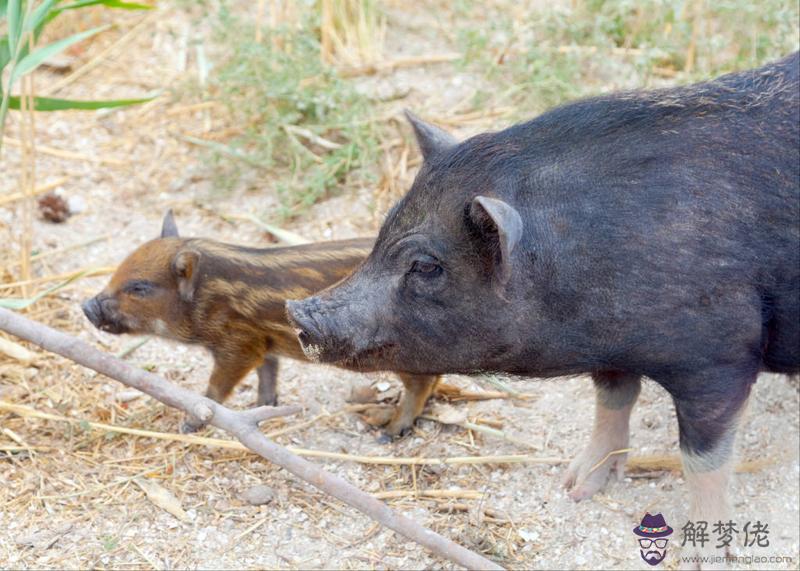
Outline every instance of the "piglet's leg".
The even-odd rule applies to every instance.
[[[441,377],[424,375],[399,374],[405,389],[393,413],[383,410],[384,418],[380,419],[378,415],[374,415],[370,423],[378,425],[384,424],[384,436],[379,440],[388,442],[391,437],[399,435],[404,431],[412,426],[417,417],[421,414],[428,399],[438,384]]]
[[[262,357],[258,356],[233,352],[227,352],[222,354],[216,354],[214,366],[206,392],[206,396],[217,402],[221,403],[225,400],[236,385],[261,361]],[[193,417],[187,415],[181,427],[181,432],[186,433],[195,432],[205,427],[204,423]]]
[[[689,525],[696,528],[700,522],[707,522],[707,529],[711,539],[708,543],[695,542],[687,556],[705,557],[706,562],[701,565],[689,564],[694,568],[712,569],[717,568],[726,568],[725,562],[714,559],[726,555],[725,549],[716,549],[716,539],[711,531],[717,522],[728,522],[731,518],[727,495],[734,458],[735,435],[746,405],[752,383],[757,373],[753,373],[751,377],[732,382],[728,380],[716,384],[712,378],[698,379],[692,386],[707,387],[707,391],[700,390],[688,398],[674,397],[680,432],[680,444],[685,476],[690,496]]]
[[[598,373],[593,376],[596,394],[596,407],[593,433],[589,444],[570,464],[563,480],[564,485],[572,499],[579,501],[590,497],[604,486],[612,472],[621,477],[627,453],[609,454],[615,451],[627,448],[629,441],[629,423],[630,415],[640,391],[641,383],[639,376],[620,373]]]
[[[276,406],[278,402],[277,395],[277,378],[279,363],[278,358],[268,354],[264,359],[263,363],[257,369],[258,381],[258,390],[256,406]]]

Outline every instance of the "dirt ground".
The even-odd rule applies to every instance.
[[[87,426],[0,413],[0,568],[351,568],[450,568],[454,567],[264,461],[237,451],[113,433]],[[37,115],[37,144],[76,152],[71,158],[39,151],[36,178],[40,184],[63,178],[59,191],[86,207],[61,226],[34,220],[34,250],[58,252],[35,265],[35,276],[48,276],[83,268],[114,266],[134,247],[158,234],[162,212],[173,207],[182,233],[250,245],[268,245],[272,240],[249,221],[229,222],[219,216],[263,212],[276,202],[270,180],[262,187],[215,194],[204,166],[205,153],[175,135],[211,133],[218,127],[213,107],[196,107],[197,101],[169,94],[140,107],[96,113]],[[632,530],[646,512],[662,513],[675,531],[664,568],[679,567],[681,528],[687,520],[687,489],[679,469],[631,473],[587,502],[573,503],[561,488],[564,463],[409,467],[315,460],[368,492],[450,490],[455,499],[402,498],[389,500],[392,508],[510,568],[645,569]],[[304,407],[301,416],[266,423],[268,432],[316,421],[275,438],[280,443],[308,449],[381,457],[448,457],[522,454],[568,461],[588,442],[593,416],[593,389],[587,378],[507,382],[526,398],[450,403],[470,419],[494,421],[513,441],[428,420],[419,420],[412,434],[387,445],[354,413],[342,412],[353,386],[370,383],[389,399],[400,385],[389,375],[360,375],[327,367],[284,360],[280,371],[280,402]],[[764,375],[758,381],[736,445],[741,460],[764,460],[762,467],[732,478],[733,519],[740,525],[758,520],[769,525],[769,547],[735,547],[735,555],[791,557],[792,563],[737,563],[733,568],[796,569],[800,558],[800,405],[797,382],[782,376]],[[110,380],[51,356],[41,355],[30,368],[0,356],[0,399],[64,417],[168,433],[177,431],[181,415]],[[83,79],[68,87],[68,95],[101,98],[179,86],[194,69],[184,47],[191,21],[179,4],[166,3],[126,48],[115,52]],[[466,99],[479,80],[465,72],[428,66],[363,79],[363,90],[411,90],[389,110],[412,107],[439,117]],[[323,201],[285,228],[313,240],[337,239],[374,234],[385,211],[373,188],[360,188]],[[647,381],[631,420],[633,456],[678,455],[678,432],[671,400],[655,383]],[[135,341],[94,331],[81,314],[78,303],[101,289],[108,276],[82,279],[27,312],[30,316],[69,331],[107,351],[118,352]],[[155,339],[138,349],[128,359],[196,391],[204,390],[211,361],[204,351]],[[451,50],[452,46],[417,13],[403,19],[404,37],[387,36],[387,51],[398,56]],[[152,503],[132,479],[143,475],[173,493],[188,516],[183,522]],[[21,230],[19,209],[0,207],[0,243],[9,244],[2,262],[11,262]],[[11,144],[4,150],[0,197],[16,189],[20,152]],[[101,36],[79,60],[88,61],[139,22],[141,14],[114,14],[121,30],[113,37]],[[267,505],[251,506],[240,495],[259,483],[270,487],[274,495]],[[251,375],[229,403],[244,408],[254,400],[255,375]],[[453,376],[447,382],[472,390],[496,390],[485,381]],[[460,136],[499,125],[488,118],[453,129]],[[631,77],[623,75],[613,87],[630,87]],[[223,433],[211,428],[202,435],[226,439]],[[17,137],[13,119],[9,135]]]

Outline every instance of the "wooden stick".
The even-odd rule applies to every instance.
[[[286,469],[298,477],[360,511],[376,521],[430,550],[437,555],[469,569],[503,569],[495,563],[393,511],[388,506],[339,477],[325,471],[266,438],[258,427],[259,422],[271,416],[286,414],[287,408],[275,407],[260,407],[244,411],[234,411],[205,397],[170,383],[158,376],[135,367],[97,349],[75,337],[63,333],[4,309],[0,309],[0,329],[24,339],[143,392],[168,405],[233,434],[241,443],[264,458]]]

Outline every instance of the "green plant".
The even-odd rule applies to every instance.
[[[463,55],[462,67],[483,76],[492,88],[476,95],[475,107],[488,104],[510,105],[516,109],[513,119],[525,117],[572,98],[589,95],[608,89],[643,87],[668,81],[691,82],[734,70],[757,66],[798,49],[800,6],[795,0],[767,0],[756,4],[743,0],[708,2],[700,0],[581,0],[542,7],[537,3],[506,0],[490,3],[460,1],[456,36]]]
[[[218,39],[226,50],[225,60],[219,63],[208,79],[211,95],[225,102],[235,125],[241,130],[224,149],[216,145],[218,185],[227,187],[246,176],[273,175],[281,207],[278,217],[283,218],[298,214],[346,180],[368,176],[366,166],[372,163],[378,145],[372,118],[372,107],[368,99],[357,91],[352,81],[341,77],[334,68],[321,62],[318,23],[317,19],[307,18],[296,26],[284,26],[265,31],[263,41],[257,42],[251,25],[223,11],[220,17]]]
[[[62,0],[44,0],[40,3],[24,0],[0,0],[0,24],[5,22],[6,33],[0,36],[0,152],[2,147],[5,122],[8,110],[20,109],[22,105],[21,97],[10,94],[13,88],[23,76],[32,72],[45,61],[71,46],[108,28],[103,26],[81,32],[40,47],[35,47],[46,25],[65,11],[99,5],[114,8],[132,10],[151,9],[149,5],[119,0],[78,0],[67,4]],[[147,98],[94,101],[79,101],[41,97],[33,97],[33,109],[39,111],[54,111],[70,109],[96,109],[136,104],[152,98]],[[4,81],[3,77],[5,68],[9,70]]]

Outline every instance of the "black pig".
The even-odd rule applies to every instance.
[[[592,443],[570,465],[565,482],[575,500],[592,496],[625,458],[607,453],[627,446],[629,417],[644,375],[655,380],[673,396],[680,429],[680,444],[691,494],[692,520],[726,521],[725,497],[736,425],[759,371],[799,372],[800,366],[800,58],[797,53],[773,64],[694,85],[657,91],[614,94],[569,104],[501,132],[481,134],[459,144],[442,130],[410,116],[425,161],[408,194],[392,209],[366,262],[343,282],[303,301],[286,304],[307,353],[324,361],[433,374],[495,371],[539,377],[592,373],[598,399]]]

